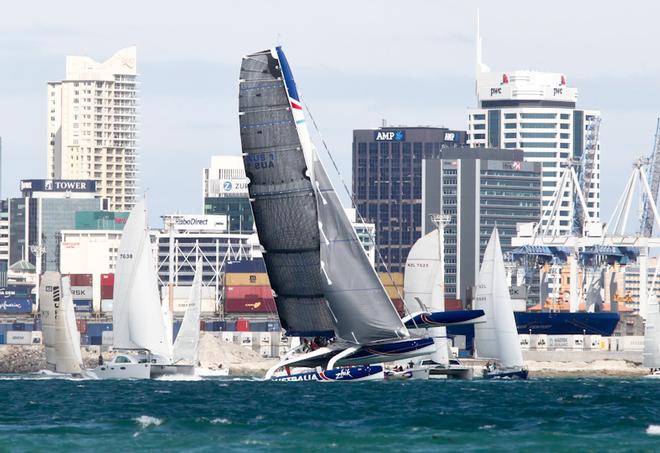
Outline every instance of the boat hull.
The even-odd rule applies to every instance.
[[[429,355],[436,351],[436,347],[432,338],[420,338],[412,340],[404,340],[392,343],[387,343],[367,346],[363,346],[354,353],[337,361],[337,365],[342,366],[362,365],[403,360],[424,355]]]
[[[176,365],[164,364],[142,363],[114,363],[110,363],[98,366],[90,371],[99,379],[153,379],[170,375],[185,375],[190,376],[195,374],[195,368],[191,365]]]
[[[385,380],[389,381],[404,380],[429,380],[429,371],[430,371],[428,367],[418,367],[414,368],[407,369],[400,371],[395,371],[389,370],[385,372]]]
[[[378,365],[372,365],[370,366],[341,367],[323,371],[312,371],[279,376],[274,376],[269,379],[275,381],[292,382],[315,381],[327,382],[352,381],[384,380],[384,371],[382,366]]]

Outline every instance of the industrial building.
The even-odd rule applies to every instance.
[[[248,180],[246,176],[242,156],[222,155],[211,157],[211,167],[203,169],[203,198],[204,202],[203,211],[205,215],[225,215],[228,219],[228,231],[235,233],[254,233],[254,220],[248,196]]]

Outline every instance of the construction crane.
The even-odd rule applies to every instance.
[[[649,164],[647,168],[647,177],[652,195],[653,199],[657,200],[660,184],[660,118],[658,118],[654,140],[654,145],[651,155],[648,159]],[[645,195],[643,203],[642,217],[640,227],[640,234],[645,237],[651,237],[653,232],[654,216],[649,197]]]
[[[582,193],[584,199],[588,200],[594,174],[596,170],[596,156],[598,151],[599,141],[600,116],[586,117],[589,122],[586,130],[584,151],[579,162],[579,189]],[[589,216],[584,211],[584,207],[579,203],[575,203],[573,226],[573,233],[578,236],[582,235],[585,221]]]

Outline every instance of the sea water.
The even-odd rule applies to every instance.
[[[527,381],[432,381],[340,383],[285,383],[227,379],[147,381],[102,381],[49,378],[32,379],[6,376],[0,378],[0,451],[120,451],[143,450],[166,451],[319,451],[399,451],[414,452],[437,451],[660,451],[660,381],[637,379],[534,379]]]

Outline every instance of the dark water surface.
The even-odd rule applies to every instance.
[[[660,381],[607,379],[540,379],[523,382],[469,381],[440,381],[333,383],[282,383],[241,380],[169,381],[84,381],[53,379],[19,379],[6,376],[0,379],[0,451],[128,451],[132,450],[189,451],[408,451],[660,451]]]

